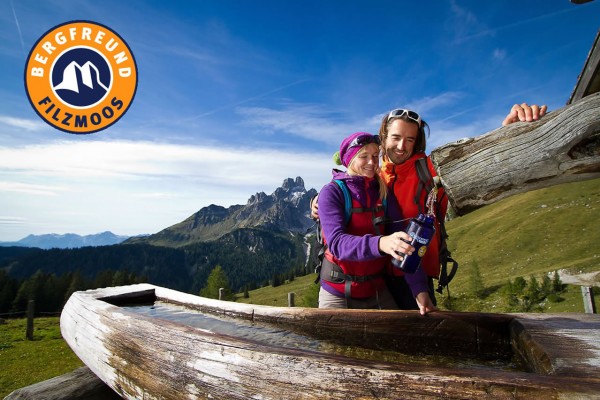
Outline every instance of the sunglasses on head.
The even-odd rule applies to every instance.
[[[421,123],[421,119],[418,113],[415,112],[410,110],[404,109],[393,109],[388,115],[388,121],[392,118],[398,118],[402,117],[406,115],[410,120],[417,122],[420,127]]]
[[[348,149],[354,147],[358,146],[362,146],[373,143],[380,145],[380,139],[378,135],[370,135],[366,135],[358,136],[349,144]]]

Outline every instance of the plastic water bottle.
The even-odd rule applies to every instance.
[[[425,254],[428,246],[435,232],[434,217],[430,215],[419,214],[416,218],[411,219],[407,228],[406,232],[413,239],[409,242],[416,250],[409,256],[405,255],[403,260],[399,261],[395,258],[391,261],[395,267],[400,268],[403,272],[411,274],[415,272],[419,268],[422,258]]]

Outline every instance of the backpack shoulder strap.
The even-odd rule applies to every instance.
[[[317,242],[320,247],[317,255],[315,267],[315,271],[317,275],[315,283],[319,283],[321,272],[322,267],[325,262],[325,253],[327,246],[324,242],[322,233],[322,229],[320,219],[317,222]],[[346,184],[341,180],[333,180],[342,191],[344,198],[345,224],[349,223],[351,216],[352,204],[352,200],[350,196],[349,190]]]
[[[337,180],[333,180],[340,188],[341,189],[344,196],[345,202],[345,222],[347,225],[350,220],[351,216],[352,204],[352,200],[347,185],[341,180],[335,179]]]
[[[429,193],[433,187],[433,180],[427,164],[427,158],[420,158],[415,161],[415,166],[419,182],[415,195],[414,201],[418,208],[420,213],[424,213],[424,204],[421,203],[421,195],[425,190],[425,193]]]
[[[442,294],[443,287],[448,287],[449,283],[457,272],[458,264],[452,257],[450,252],[447,247],[446,240],[448,236],[445,226],[445,221],[443,216],[439,215],[439,203],[435,211],[440,227],[440,263],[441,265],[437,291]],[[420,202],[420,194],[424,188],[428,194],[434,186],[434,181],[428,166],[427,158],[421,158],[415,161],[415,166],[419,180],[419,185],[415,197],[415,201],[421,213],[422,204]],[[448,272],[448,264],[451,264],[450,272]]]
[[[433,186],[432,176],[430,172],[428,166],[427,159],[426,157],[420,158],[416,160],[415,165],[419,179],[423,184],[428,186],[427,190],[431,190]]]

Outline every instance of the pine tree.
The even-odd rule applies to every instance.
[[[536,303],[538,303],[542,300],[541,289],[539,284],[535,276],[532,276],[530,279],[527,290],[527,292],[526,296],[529,300],[531,304],[532,305]]]
[[[83,277],[79,271],[75,271],[71,276],[70,284],[65,294],[65,303],[74,292],[83,290],[87,289],[86,283]]]
[[[563,286],[558,271],[555,271],[554,273],[552,286],[553,288],[554,293],[561,293],[563,290]]]
[[[524,278],[519,276],[515,278],[514,282],[509,280],[506,287],[507,299],[509,305],[514,308],[518,308],[520,312],[523,311],[523,304],[526,303],[525,296],[525,290],[527,286],[527,282]]]
[[[15,297],[19,288],[19,284],[17,280],[9,277],[7,273],[4,270],[0,269],[0,313],[6,313],[10,310],[12,301]]]
[[[546,272],[543,276],[541,286],[541,293],[542,297],[546,297],[550,294],[552,293],[552,281],[550,277]]]
[[[522,277],[520,276],[515,278],[514,284],[512,285],[513,291],[515,294],[520,295],[524,293],[524,291],[527,286],[527,281]]]
[[[38,270],[31,277],[23,281],[12,304],[12,311],[25,311],[29,300],[35,300],[39,302],[43,301],[40,294],[43,288],[43,284],[46,279],[46,277],[42,270]]]
[[[208,277],[206,284],[200,291],[200,296],[209,298],[218,299],[219,297],[219,289],[224,288],[222,300],[235,301],[235,296],[231,290],[227,276],[220,265],[217,265],[212,271]]]
[[[274,273],[272,277],[272,287],[276,287],[281,285],[282,284],[281,280],[281,276],[278,274]]]
[[[105,269],[96,274],[93,285],[94,288],[100,288],[109,287],[113,286],[113,279],[114,271],[109,269]]]
[[[129,275],[127,271],[119,270],[114,273],[112,280],[112,286],[123,286],[129,284]]]

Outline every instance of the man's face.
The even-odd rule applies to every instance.
[[[418,124],[399,119],[395,119],[389,127],[388,132],[384,145],[384,150],[388,160],[396,164],[401,164],[412,156],[418,133]]]

